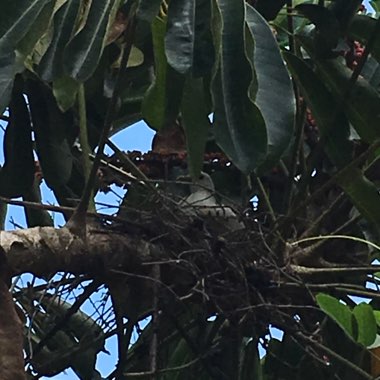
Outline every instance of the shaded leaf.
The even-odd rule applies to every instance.
[[[359,41],[363,44],[366,44],[371,37],[374,32],[375,32],[375,28],[377,20],[369,16],[363,15],[355,15],[349,27],[348,33],[351,38],[355,40]],[[380,35],[376,35],[375,39],[371,53],[379,62],[380,60]]]
[[[255,71],[257,84],[257,91],[255,95],[255,102],[260,110],[265,121],[268,141],[268,154],[264,166],[272,166],[282,155],[292,139],[293,135],[295,112],[295,98],[291,81],[272,31],[267,23],[263,18],[255,9],[247,5],[247,14],[246,18],[249,31],[252,35],[254,40],[254,50],[253,54],[248,56]]]
[[[7,10],[0,14],[0,47],[2,48],[7,47],[11,49],[15,47],[18,42],[28,33],[30,28],[38,18],[47,3],[51,2],[53,0],[19,0],[17,1],[7,0],[2,1],[2,7]]]
[[[339,32],[340,26],[338,21],[333,12],[326,7],[314,4],[303,4],[296,5],[295,10],[301,13],[309,19],[316,27],[314,35],[314,46],[318,56],[329,56],[338,43],[340,34]]]
[[[362,344],[365,346],[370,346],[374,342],[376,338],[377,328],[375,316],[372,308],[369,304],[363,303],[359,303],[361,304],[355,306],[353,310],[353,314],[356,320],[358,329],[357,336],[357,342]]]
[[[21,196],[30,189],[33,183],[35,167],[34,166],[33,147],[31,133],[32,132],[28,109],[22,91],[22,87],[16,89],[13,93],[9,108],[9,121],[5,132],[4,141],[4,154],[5,162],[0,172],[0,195],[11,198]]]
[[[338,59],[332,60],[326,60],[316,59],[315,62],[318,68],[319,78],[331,92],[346,114],[350,122],[362,139],[370,143],[380,135],[380,95],[361,75],[352,86],[351,79],[352,71],[348,68]],[[304,36],[298,36],[304,48],[308,51],[312,57],[314,52],[310,39]]]
[[[149,22],[149,23],[158,15],[161,3],[161,0],[140,0],[138,5],[137,12],[137,17],[142,20]]]
[[[316,300],[320,308],[340,326],[346,333],[350,337],[354,338],[352,313],[348,306],[343,304],[337,299],[331,296],[326,294],[321,293],[316,296]]]
[[[54,31],[51,43],[45,53],[42,57],[37,69],[40,76],[46,81],[51,81],[63,75],[63,49],[71,37],[75,26],[78,15],[80,0],[69,0],[55,13],[53,21]]]
[[[164,40],[166,24],[163,20],[156,18],[152,24],[152,29],[155,64],[155,77],[152,84],[147,91],[142,104],[142,113],[143,117],[150,127],[156,129],[160,129],[170,124],[176,119],[178,114],[182,96],[182,91],[185,77],[175,72],[167,63],[164,47]]]
[[[191,0],[184,2],[180,0],[172,0],[168,11],[167,30],[165,37],[165,49],[167,60],[169,65],[181,74],[185,74],[192,66],[194,57],[194,44],[195,14],[196,0]]]
[[[211,125],[208,116],[205,99],[203,83],[202,79],[193,79],[188,77],[185,84],[181,109],[182,118],[186,134],[188,160],[191,176],[195,179],[199,178],[200,173],[203,167],[204,155],[207,137]]]
[[[66,72],[74,79],[80,82],[87,80],[94,72],[100,59],[104,45],[109,17],[113,2],[113,0],[107,0],[103,1],[93,1],[91,5],[86,23],[82,30],[66,45],[63,56],[63,62]]]
[[[213,125],[216,141],[237,167],[245,173],[249,173],[256,169],[263,160],[267,151],[267,139],[264,120],[260,111],[248,95],[249,86],[253,76],[251,67],[245,55],[244,36],[245,4],[242,0],[235,4],[227,0],[223,0],[218,3],[213,2],[213,13],[215,18],[213,22],[214,30],[214,42],[217,52],[217,66],[212,85],[212,91],[214,106],[214,120]]]
[[[342,168],[352,161],[352,146],[349,140],[350,131],[348,121],[343,113],[337,111],[332,115],[330,109],[337,110],[339,106],[332,95],[326,88],[323,82],[305,63],[295,56],[289,53],[284,54],[290,70],[298,83],[307,102],[311,109],[320,131],[325,141],[325,148],[329,157],[338,168]],[[365,177],[359,168],[351,168],[341,172],[337,179],[338,183],[351,199],[362,215],[379,227],[380,225],[380,210],[379,195],[376,186]]]
[[[209,0],[192,0],[184,3],[180,0],[175,0],[170,2],[167,25],[167,32],[165,38],[165,47],[166,55],[169,65],[179,72],[183,74],[191,70],[195,76],[203,75],[211,70],[213,63],[213,46],[210,25],[211,9]]]
[[[0,114],[3,114],[4,110],[8,106],[12,91],[13,83],[15,72],[15,62],[16,56],[14,52],[3,52],[0,48]]]
[[[25,216],[28,228],[39,226],[49,226],[53,227],[54,223],[52,218],[47,210],[39,209],[24,207]],[[30,190],[23,195],[23,200],[36,203],[42,203],[40,185],[40,181],[41,181],[38,177],[37,173],[36,173],[33,184]]]
[[[46,87],[39,83],[31,81],[28,84],[28,95],[31,114],[34,128],[37,152],[44,177],[49,187],[53,189],[59,185],[66,184],[70,177],[73,163],[73,159],[68,141],[66,137],[67,128],[65,116],[60,111],[53,96]]]
[[[241,356],[240,361],[241,361],[240,372],[240,379],[245,380],[252,379],[259,380],[263,380],[262,367],[260,360],[257,346],[258,344],[257,340],[250,338],[244,338],[243,340]]]
[[[65,75],[53,81],[53,93],[59,107],[62,112],[65,112],[74,106],[77,97],[77,93],[79,88],[79,83],[70,77]]]
[[[55,4],[55,1],[51,0],[46,3],[37,16],[34,22],[30,27],[28,33],[18,42],[17,47],[17,51],[21,53],[25,57],[30,54],[37,42],[46,31],[49,25],[53,12]]]

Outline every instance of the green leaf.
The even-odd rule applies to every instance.
[[[241,355],[240,362],[241,362],[239,379],[246,380],[250,379],[261,380],[263,379],[262,366],[261,364],[257,347],[258,343],[256,339],[250,338],[243,338],[242,350]]]
[[[42,57],[37,69],[37,71],[44,81],[49,81],[49,82],[63,75],[63,50],[65,46],[70,39],[77,21],[80,2],[79,0],[69,0],[55,13],[53,23],[54,31],[51,43],[45,53]]]
[[[353,324],[352,313],[350,309],[347,305],[342,304],[339,300],[327,294],[320,293],[316,296],[316,300],[320,308],[341,327],[345,331],[347,335],[355,339],[353,329]]]
[[[212,84],[212,91],[214,106],[214,120],[213,124],[216,141],[237,167],[246,174],[250,173],[256,169],[263,160],[267,152],[267,138],[264,119],[259,109],[250,98],[248,94],[250,83],[253,77],[252,69],[246,56],[244,39],[245,7],[244,1],[234,2],[223,0],[217,3],[213,1],[214,27],[214,42],[217,52],[217,65]]]
[[[158,15],[160,7],[162,1],[160,0],[140,0],[139,3],[137,10],[137,18],[149,22],[149,23]]]
[[[63,113],[59,109],[52,94],[45,86],[38,82],[30,81],[27,90],[31,114],[34,128],[37,152],[45,180],[49,187],[54,189],[59,186],[67,183],[71,175],[73,160],[69,144],[66,137],[68,121]]]
[[[211,70],[214,56],[210,24],[211,10],[210,1],[204,0],[193,0],[185,2],[178,0],[171,0],[168,13],[167,32],[165,38],[165,47],[166,55],[169,65],[174,68],[177,72],[183,74],[192,69],[195,77],[205,74]]]
[[[55,1],[49,0],[41,10],[37,16],[34,22],[29,29],[28,33],[18,42],[17,46],[17,51],[25,57],[30,54],[37,42],[47,30],[54,10]]]
[[[369,16],[363,15],[356,15],[353,19],[349,27],[348,33],[351,38],[360,42],[365,45],[371,37],[374,32],[375,32],[375,28],[377,20]],[[379,62],[380,60],[380,35],[376,35],[375,39],[371,53]]]
[[[331,57],[331,52],[338,44],[340,33],[340,26],[338,21],[333,12],[326,7],[314,4],[300,4],[294,8],[308,18],[317,28],[312,32],[315,51],[319,57]]]
[[[168,65],[165,54],[164,45],[164,40],[166,24],[163,20],[156,18],[151,25],[152,29],[155,64],[155,78],[152,84],[147,91],[142,104],[142,113],[143,117],[149,126],[158,130],[173,122],[177,118],[182,97],[182,93],[185,77],[177,73]]]
[[[11,198],[18,197],[30,190],[34,180],[35,167],[33,153],[33,146],[31,134],[32,130],[29,116],[29,112],[22,91],[22,83],[19,83],[12,96],[9,108],[9,121],[5,132],[4,141],[4,154],[5,162],[0,172],[0,195]]]
[[[4,110],[8,106],[12,91],[13,84],[15,72],[15,64],[16,56],[14,52],[4,52],[0,50],[0,114],[3,114]]]
[[[79,83],[70,77],[68,76],[63,76],[53,81],[53,93],[59,107],[62,112],[69,110],[75,103],[79,86]]]
[[[169,65],[181,74],[185,74],[192,67],[194,56],[194,50],[195,14],[196,2],[195,0],[191,0],[184,2],[181,0],[171,0],[168,12],[167,29],[165,40],[166,56]]]
[[[185,84],[181,108],[181,113],[186,135],[188,159],[191,177],[195,179],[198,178],[203,167],[204,153],[207,137],[211,125],[208,116],[204,91],[203,80],[201,79],[192,79],[189,75]]]
[[[377,139],[380,134],[380,95],[363,77],[359,77],[352,86],[351,81],[352,71],[337,59],[333,60],[314,59],[318,69],[319,78],[331,92],[348,117],[349,121],[363,140],[370,143]],[[310,55],[313,56],[314,52],[309,39],[304,36],[299,36],[299,40]],[[347,97],[348,88],[350,90]]]
[[[327,89],[321,79],[301,60],[295,56],[289,53],[284,53],[289,68],[300,87],[305,98],[311,109],[320,131],[326,142],[325,148],[328,155],[335,165],[340,169],[346,166],[352,159],[352,146],[349,140],[350,131],[348,121],[343,113],[335,111],[334,118],[330,110],[337,110],[339,106],[335,99]],[[379,195],[376,186],[365,177],[359,168],[352,168],[351,169],[342,171],[337,178],[338,183],[351,199],[362,215],[377,226],[380,227],[380,208]]]
[[[53,0],[20,0],[16,1],[8,0],[2,0],[2,6],[4,11],[0,13],[0,45],[2,48],[7,47],[10,49],[14,48],[21,39],[28,33],[30,28],[38,18],[47,3],[51,2]]]
[[[47,210],[24,207],[25,216],[28,228],[39,226],[47,226],[54,227],[54,223],[52,218]],[[26,201],[38,203],[42,203],[40,186],[39,182],[41,181],[35,176],[33,184],[30,190],[23,195],[23,200]]]
[[[254,50],[253,55],[248,55],[257,77],[257,91],[255,97],[255,102],[261,112],[265,122],[268,140],[268,155],[265,162],[265,166],[272,166],[281,156],[288,146],[293,136],[295,112],[295,100],[292,83],[279,50],[278,45],[269,26],[263,17],[251,6],[247,5],[247,14],[246,18],[249,31],[253,37],[254,41]]]
[[[104,45],[109,17],[113,2],[113,0],[106,0],[102,1],[93,1],[91,5],[86,23],[82,30],[76,35],[72,39],[65,48],[63,55],[63,64],[66,71],[72,78],[80,82],[86,81],[94,72],[100,59]]]
[[[367,347],[371,345],[375,341],[376,337],[377,330],[376,319],[372,308],[369,304],[363,303],[358,304],[360,305],[355,306],[353,310],[353,314],[356,320],[358,329],[357,341]]]

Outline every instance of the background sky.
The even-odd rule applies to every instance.
[[[130,151],[135,150],[143,152],[147,152],[151,147],[151,143],[154,133],[142,120],[115,135],[111,139],[122,151]],[[103,376],[107,376],[115,368],[116,360],[116,337],[112,337],[106,341],[106,348],[110,353],[110,355],[103,353],[98,354],[97,368]],[[5,229],[11,230],[16,228],[14,222],[19,226],[26,227],[25,216],[22,207],[16,206],[8,206]],[[124,191],[114,185],[112,188],[113,192],[106,194],[97,194],[96,201],[117,207],[124,192]],[[54,196],[51,190],[43,183],[41,188],[42,192],[43,203],[48,204],[57,204]],[[76,380],[78,378],[73,371],[69,370],[64,373],[54,377],[54,380]],[[64,225],[64,220],[61,214],[57,213],[52,213],[56,227]],[[80,309],[91,315],[93,307],[89,301]],[[0,121],[0,141],[3,141],[3,137],[5,124]],[[276,338],[281,338],[282,332],[276,329],[272,329],[271,332]],[[0,147],[0,164],[3,164],[4,159],[3,155],[3,151]],[[26,275],[22,278],[25,283],[31,279],[31,276]],[[102,209],[102,212],[107,212],[112,213],[116,209]],[[367,0],[363,2],[369,10],[371,9]],[[112,154],[112,152],[109,148],[105,153]]]

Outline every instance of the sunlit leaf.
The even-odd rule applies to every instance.
[[[353,314],[356,320],[358,329],[357,336],[357,341],[365,346],[370,346],[374,342],[376,337],[377,329],[376,321],[373,309],[369,304],[363,303],[359,303],[361,304],[355,306],[353,310]]]
[[[317,302],[320,308],[340,326],[346,333],[346,334],[355,339],[353,329],[353,316],[350,308],[342,303],[337,299],[331,296],[326,294],[321,293],[316,296]]]

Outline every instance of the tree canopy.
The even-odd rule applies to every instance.
[[[380,1],[372,0],[373,13],[369,13],[359,0],[98,0],[4,0],[0,21],[0,113],[4,131],[3,144],[4,162],[0,170],[0,374],[1,380],[50,378],[71,367],[79,379],[261,379],[376,379],[380,374],[380,309],[379,282],[380,222],[379,167],[380,141]],[[124,152],[109,139],[141,119],[156,132],[149,152]],[[96,357],[111,336],[116,336],[118,361],[111,374],[100,374],[96,367]],[[103,213],[94,200],[96,193],[109,192],[114,185],[126,190],[113,215]],[[28,228],[8,231],[3,230],[9,203],[23,207]],[[52,191],[59,205],[43,204],[40,187],[43,180]],[[54,226],[51,211],[63,213],[66,225]],[[274,326],[283,332],[282,340],[271,335]],[[93,313],[84,313],[84,303],[92,302]],[[114,154],[104,154],[107,146]]]

